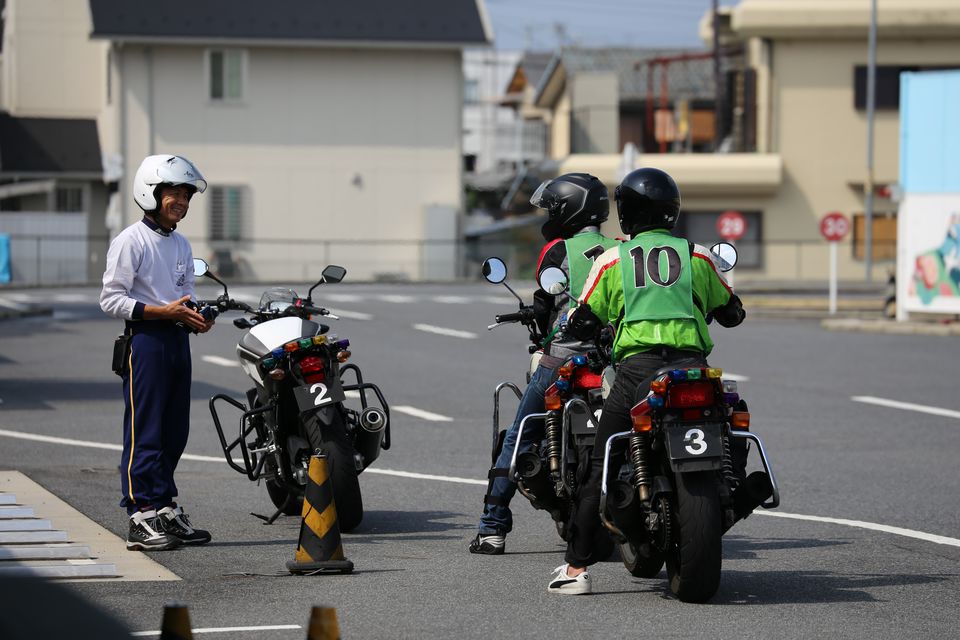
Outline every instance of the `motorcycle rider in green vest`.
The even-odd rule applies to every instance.
[[[534,295],[534,313],[541,335],[547,336],[539,364],[532,375],[519,404],[514,422],[504,433],[495,464],[488,474],[489,480],[477,534],[469,546],[469,551],[476,554],[497,555],[504,553],[506,534],[512,530],[512,515],[509,504],[516,491],[516,483],[507,477],[520,423],[528,414],[544,412],[544,392],[556,380],[556,369],[572,355],[584,353],[594,346],[592,341],[584,342],[574,338],[554,337],[580,293],[595,259],[619,241],[602,236],[598,227],[609,217],[609,198],[607,188],[597,177],[583,173],[570,173],[542,183],[531,198],[530,203],[547,211],[547,219],[541,230],[548,243],[541,251],[537,273],[550,266],[559,267],[567,274],[571,291],[570,298],[560,300],[539,290]],[[542,423],[534,423],[542,428],[526,430],[520,446],[523,452],[543,437]]]
[[[642,168],[629,173],[615,191],[620,227],[631,238],[597,258],[579,297],[580,304],[570,316],[565,332],[579,339],[590,339],[601,327],[612,323],[616,329],[612,357],[617,373],[615,383],[604,404],[587,479],[580,487],[570,527],[565,561],[547,587],[550,593],[583,594],[592,592],[587,566],[603,560],[612,552],[611,541],[599,519],[600,485],[605,441],[612,434],[631,429],[630,408],[647,393],[650,376],[663,367],[705,367],[713,344],[706,325],[711,317],[724,327],[738,326],[746,316],[739,298],[731,291],[708,250],[671,234],[680,213],[680,192],[674,180],[665,172],[652,168]],[[745,466],[746,454],[743,450],[741,463]],[[750,510],[764,501],[764,495]]]

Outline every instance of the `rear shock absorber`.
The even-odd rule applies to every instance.
[[[728,434],[724,434],[722,439],[723,449],[721,463],[721,474],[731,490],[735,490],[739,486],[740,482],[734,471],[731,452],[730,437]]]
[[[635,433],[630,436],[629,441],[630,456],[634,470],[632,482],[637,491],[641,500],[646,501],[650,500],[650,490],[653,480],[653,475],[649,467],[647,458],[649,450],[648,447],[649,438],[648,434],[642,433]]]
[[[562,436],[562,419],[560,411],[549,411],[545,419],[546,455],[549,465],[550,474],[558,474],[560,470],[560,459],[562,448],[561,438]]]

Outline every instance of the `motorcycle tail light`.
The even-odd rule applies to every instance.
[[[594,373],[587,369],[583,368],[577,370],[574,376],[574,388],[579,389],[590,389],[602,387],[602,374]]]
[[[633,406],[630,413],[634,431],[641,432],[648,432],[652,430],[653,426],[652,417],[650,414],[650,407],[645,398],[645,400]]]
[[[696,409],[684,409],[681,413],[681,419],[685,421],[697,421],[701,420],[704,416],[703,410],[694,408]]]
[[[670,386],[668,394],[667,405],[672,408],[702,407],[714,404],[715,400],[715,391],[713,381],[697,381],[683,384],[675,384]]]
[[[555,383],[546,390],[544,397],[545,409],[549,411],[560,410],[562,407],[562,399],[560,396],[560,392]]]
[[[733,429],[744,430],[749,430],[750,422],[750,412],[745,412],[736,411],[731,414],[731,426]]]
[[[325,363],[322,358],[315,356],[308,356],[299,361],[299,365],[302,376],[306,383],[314,383],[326,381]]]

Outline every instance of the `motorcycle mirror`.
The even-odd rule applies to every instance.
[[[198,258],[194,258],[193,262],[194,264],[195,275],[199,277],[199,276],[203,276],[208,274],[209,269],[209,265],[205,260]]]
[[[569,283],[566,273],[560,267],[550,266],[541,271],[538,277],[538,283],[542,289],[547,293],[555,296],[563,293],[567,290]]]
[[[497,257],[492,257],[485,260],[482,265],[482,274],[487,281],[493,284],[498,284],[505,281],[507,272],[507,268],[503,260]]]
[[[738,261],[738,253],[736,249],[731,243],[725,242],[719,242],[712,246],[710,250],[713,256],[717,266],[722,272],[726,272],[732,270]]]
[[[342,281],[346,274],[346,269],[341,266],[333,265],[328,265],[322,272],[323,281],[327,283],[337,283]]]

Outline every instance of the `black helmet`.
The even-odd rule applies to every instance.
[[[672,177],[659,169],[651,168],[640,168],[629,173],[615,189],[615,196],[620,226],[624,233],[631,236],[653,228],[673,229],[678,219],[681,202],[680,192]]]
[[[547,211],[548,219],[541,230],[545,239],[549,241],[559,238],[570,238],[586,226],[598,226],[608,218],[609,210],[609,201],[608,192],[604,184],[596,177],[585,173],[568,173],[542,183],[531,197],[530,204]]]

